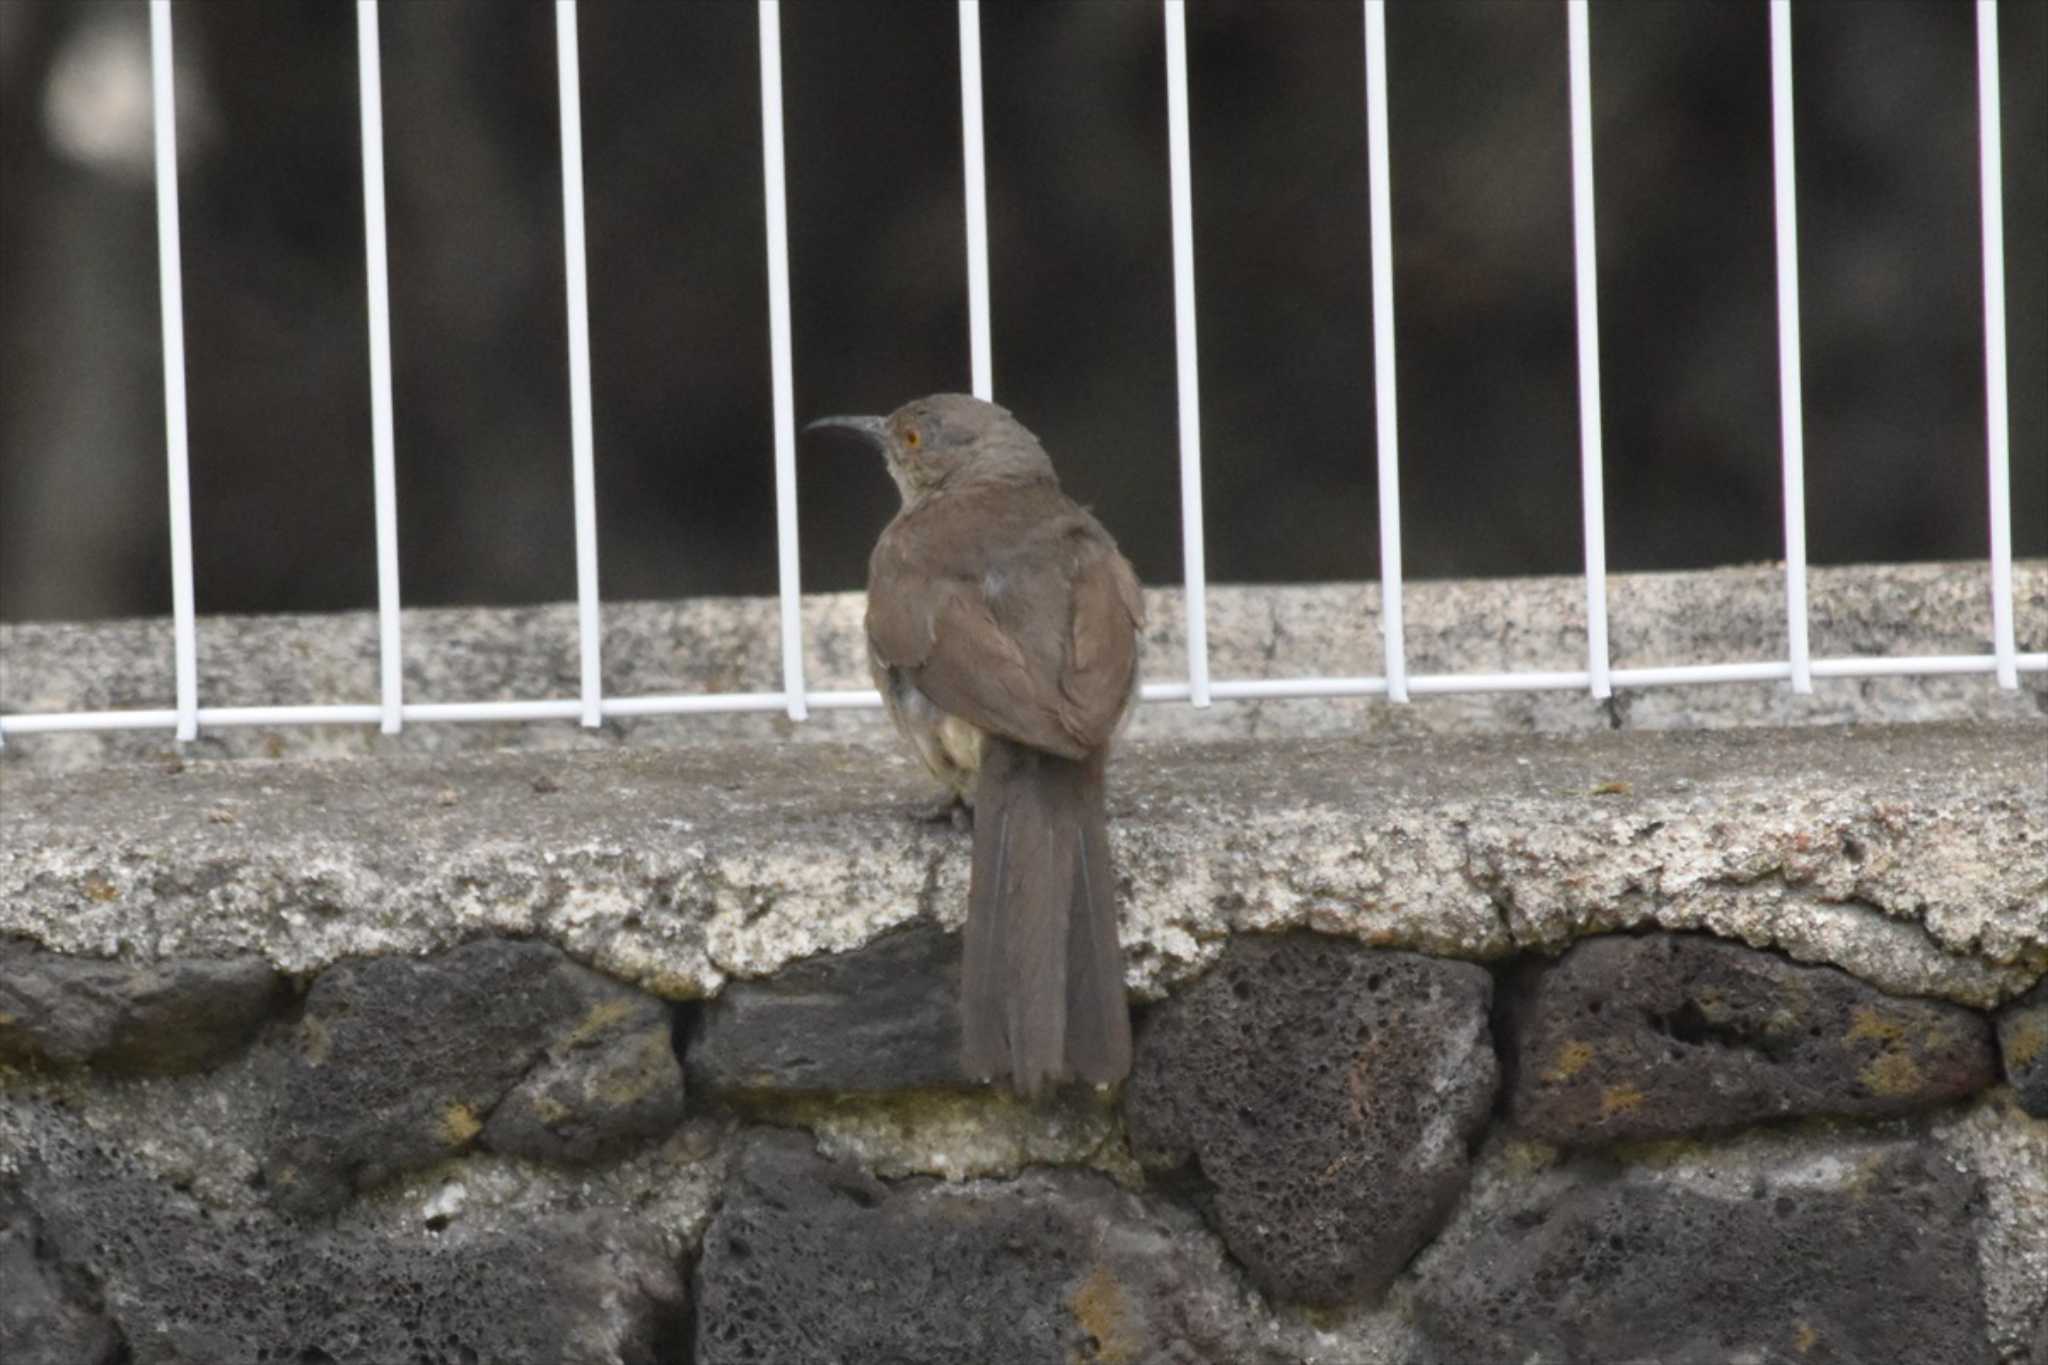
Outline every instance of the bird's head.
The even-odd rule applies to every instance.
[[[939,394],[911,400],[886,417],[858,416],[828,416],[807,424],[806,431],[838,429],[855,433],[879,449],[907,505],[965,481],[1003,481],[1028,482],[1053,479],[1051,464],[1037,438],[1002,407],[968,395]]]

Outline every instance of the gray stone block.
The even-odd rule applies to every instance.
[[[2048,1118],[2048,979],[1998,1015],[1997,1030],[2005,1077],[2015,1090],[2020,1106],[2034,1117]]]
[[[257,1362],[425,1362],[429,1365],[656,1365],[676,1358],[683,1329],[686,1287],[653,1228],[611,1210],[548,1216],[481,1235],[397,1236],[298,1228],[265,1212],[213,1212],[84,1141],[65,1151],[47,1151],[25,1172],[21,1198],[39,1215],[46,1239],[45,1269],[90,1287],[129,1352],[112,1358],[134,1365],[251,1365]]]
[[[372,958],[344,961],[321,974],[309,993],[302,1021],[282,1062],[278,1121],[266,1174],[275,1204],[295,1214],[319,1214],[337,1207],[350,1193],[463,1150],[487,1132],[502,1101],[511,1103],[494,1135],[511,1151],[557,1159],[590,1159],[674,1126],[682,1112],[682,1074],[669,1043],[668,1014],[662,1003],[569,961],[556,949],[536,942],[486,939],[426,959]]]
[[[1217,967],[1189,990],[1157,1008],[1142,1026],[1125,1108],[1134,1152],[1148,1166],[1173,1169],[1192,1162],[1213,1192],[1211,1214],[1229,1247],[1263,1290],[1281,1298],[1324,1305],[1377,1296],[1439,1226],[1468,1178],[1468,1145],[1486,1124],[1498,1075],[1487,1024],[1492,978],[1477,966],[1361,947],[1346,940],[1299,934],[1243,937],[1230,943]]]
[[[687,1054],[691,1084],[719,1090],[828,1091],[879,1091],[969,1084],[959,1064],[959,939],[933,924],[921,923],[886,933],[857,951],[801,960],[762,980],[733,982],[706,1007]]]
[[[684,1087],[675,1047],[672,1009],[662,1002],[624,987],[610,985],[590,991],[597,998],[578,1023],[549,1042],[544,1058],[496,1105],[478,1140],[488,1150],[553,1162],[586,1163],[614,1157],[640,1141],[674,1129],[684,1118]]]
[[[122,1359],[120,1338],[92,1301],[92,1289],[55,1260],[42,1234],[41,1221],[19,1192],[0,1188],[0,1359],[11,1365],[115,1365]]]
[[[16,940],[0,941],[0,1064],[64,1067],[85,1065],[122,1073],[171,1073],[198,1070],[217,1064],[247,1045],[280,1001],[284,979],[260,958],[175,958],[152,962],[131,962],[62,955]]]
[[[781,1365],[960,1365],[1070,1365],[1074,1362],[1174,1362],[1178,1365],[1267,1365],[1301,1357],[1256,1339],[1256,1314],[1197,1221],[1181,1212],[1150,1203],[1093,1174],[1038,1172],[1013,1181],[945,1185],[921,1178],[892,1186],[816,1156],[802,1136],[770,1132],[753,1140],[738,1161],[725,1201],[706,1233],[695,1286],[697,1365],[771,1361]]]
[[[1665,1162],[1621,1167],[1594,1156],[1531,1179],[1457,1246],[1427,1259],[1416,1286],[1416,1316],[1439,1365],[1500,1361],[1656,1362],[1660,1365],[1792,1364],[1824,1360],[1846,1365],[1992,1365],[1976,1239],[1983,1201],[1978,1179],[1956,1172],[1937,1148],[1914,1138],[1820,1148],[1794,1160],[1746,1171],[1676,1154]]]
[[[1771,954],[1697,935],[1608,936],[1578,944],[1556,961],[1525,966],[1509,996],[1510,1113],[1518,1130],[1566,1146],[1678,1136],[1803,1115],[1893,1115],[1961,1098],[1992,1083],[1995,1063],[1987,1018],[1955,1004],[1890,996],[1833,968],[1801,965]]]

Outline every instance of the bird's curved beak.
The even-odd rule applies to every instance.
[[[886,419],[878,416],[828,416],[810,422],[803,428],[806,433],[833,429],[849,431],[863,438],[878,449],[886,451],[889,433]]]

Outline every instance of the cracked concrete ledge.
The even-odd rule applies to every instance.
[[[1947,720],[2041,720],[2048,711],[2048,675],[2030,673],[2017,692],[2001,692],[1986,675],[1819,681],[1809,697],[1777,684],[1704,685],[1624,691],[1607,703],[1573,692],[1428,696],[1402,707],[1363,697],[1142,707],[1131,737],[1194,740],[1365,735],[1393,740],[1434,734],[1555,733]],[[894,743],[880,712],[836,710],[795,726],[779,713],[644,718],[586,731],[572,723],[415,725],[393,738],[366,727],[220,728],[185,747],[187,757],[307,757],[503,749],[613,749],[622,742],[683,746],[786,736],[823,743]],[[1585,644],[1583,583],[1574,576],[1408,582],[1403,599],[1408,668],[1415,673],[1583,669]],[[777,602],[767,597],[605,604],[603,647],[605,689],[612,696],[781,689]],[[1616,667],[1781,659],[1786,649],[1781,566],[1610,576],[1610,650]],[[1815,567],[1809,578],[1810,635],[1815,656],[1987,653],[1990,627],[1987,576],[1982,563]],[[437,608],[404,612],[405,694],[409,701],[574,698],[579,674],[575,609],[567,604],[520,608]],[[199,622],[199,696],[203,705],[292,705],[376,700],[378,628],[373,612],[208,618]],[[1378,585],[1211,587],[1208,617],[1212,677],[1373,676],[1383,671]],[[0,625],[0,712],[168,707],[173,693],[169,620]],[[805,598],[806,675],[813,688],[867,688],[859,592]],[[178,746],[162,731],[23,736],[0,751],[0,764],[62,769],[170,755]],[[1149,592],[1145,675],[1165,681],[1184,676],[1183,607],[1178,589]],[[2015,618],[2021,651],[2048,650],[2048,560],[2015,565]]]
[[[2027,723],[1450,738],[1146,742],[1124,745],[1112,769],[1111,814],[1125,887],[1123,932],[1133,990],[1153,998],[1206,968],[1230,933],[1301,925],[1379,945],[1485,960],[1635,926],[1696,929],[1841,967],[1883,989],[1988,1007],[2023,991],[2048,968],[2048,727]],[[897,754],[832,744],[701,745],[683,749],[392,757],[372,762],[201,761],[60,773],[13,766],[0,775],[0,929],[73,954],[143,958],[252,952],[300,975],[352,954],[419,953],[495,932],[544,938],[591,966],[674,999],[695,998],[812,954],[851,949],[916,916],[957,926],[966,903],[967,838],[911,818],[929,798],[926,778]]]

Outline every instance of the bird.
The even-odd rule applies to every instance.
[[[1131,1040],[1105,798],[1107,758],[1137,696],[1142,599],[1136,574],[1100,521],[1065,495],[1040,440],[1004,407],[966,395],[937,394],[910,401],[885,417],[825,417],[805,428],[849,431],[879,449],[903,500],[870,557],[865,621],[870,673],[896,728],[930,773],[973,818],[973,849],[961,973],[961,1066],[972,1079],[1001,1082],[1028,1099],[1069,1080],[1113,1086],[1130,1072]]]

